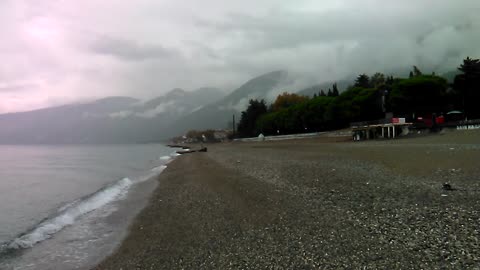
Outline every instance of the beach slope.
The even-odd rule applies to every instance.
[[[326,143],[314,139],[278,142],[224,144],[209,147],[209,152],[184,155],[173,161],[159,178],[159,185],[150,202],[133,223],[129,235],[115,253],[100,264],[96,269],[340,269],[379,268],[383,269],[450,268],[470,269],[480,265],[480,236],[478,207],[480,200],[480,173],[478,163],[480,156],[479,132],[456,133],[406,140],[357,143]],[[451,184],[452,190],[442,189],[445,182]]]

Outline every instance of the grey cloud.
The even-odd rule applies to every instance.
[[[32,90],[39,86],[35,84],[23,84],[19,85],[6,85],[4,86],[0,85],[0,93],[1,93],[22,92]]]
[[[109,117],[113,118],[117,118],[121,119],[129,117],[135,113],[132,111],[119,111],[121,112],[116,112],[108,114]]]
[[[289,91],[327,81],[338,80],[360,73],[388,72],[416,65],[426,72],[434,70],[438,73],[455,69],[466,56],[480,58],[480,6],[477,0],[423,0],[419,1],[345,0],[299,1],[277,0],[251,0],[233,1],[213,0],[181,2],[170,0],[161,1],[151,0],[128,1],[106,0],[65,1],[53,0],[0,0],[0,22],[4,36],[10,37],[0,43],[0,94],[4,92],[0,101],[0,112],[14,107],[30,109],[33,104],[53,104],[46,97],[70,100],[116,95],[124,95],[142,98],[158,96],[173,88],[195,89],[207,85],[232,90],[253,77],[275,70],[287,70],[298,81],[277,91]],[[11,85],[20,81],[27,83],[42,82],[36,91],[27,91]],[[4,97],[14,92],[23,99],[9,100]],[[43,98],[46,102],[32,102]]]
[[[205,22],[201,25],[215,29],[218,35],[239,36],[243,38],[241,45],[245,50],[277,48],[275,49],[290,48],[294,48],[303,45],[314,43],[330,43],[336,41],[341,41],[362,40],[381,36],[385,38],[402,34],[408,30],[409,32],[429,31],[431,27],[427,24],[420,24],[415,18],[400,25],[400,27],[393,22],[387,20],[383,16],[371,14],[371,16],[346,10],[327,13],[310,13],[304,14],[291,12],[287,12],[271,14],[267,17],[258,17],[242,14],[235,14],[230,16],[228,21],[217,23],[216,22],[210,23]]]
[[[362,7],[354,4],[346,8],[321,12],[308,12],[304,13],[293,11],[273,12],[265,16],[255,16],[247,14],[233,14],[223,21],[201,21],[199,25],[209,30],[212,37],[226,42],[233,40],[229,47],[223,47],[224,64],[239,71],[285,69],[303,72],[324,80],[334,80],[357,73],[398,70],[417,64],[423,68],[438,71],[450,70],[460,63],[463,57],[480,54],[477,44],[480,36],[479,25],[480,20],[475,14],[478,10],[474,1],[466,1],[456,4],[440,1],[435,8],[425,2],[415,6],[407,2],[400,4],[393,4],[390,8],[379,7],[380,3],[370,0],[374,5]]]
[[[89,47],[90,51],[97,54],[106,55],[110,55],[122,59],[130,61],[139,61],[161,59],[170,59],[178,57],[179,53],[174,50],[166,48],[160,45],[144,44],[131,40],[103,36],[96,39]]]
[[[171,102],[161,103],[154,108],[140,113],[135,114],[139,117],[148,118],[152,118],[160,114],[170,110],[179,110],[181,111],[183,109],[176,106],[175,101],[169,101]]]
[[[134,117],[147,118],[153,118],[161,114],[166,112],[175,113],[181,113],[185,111],[185,108],[176,105],[175,101],[172,101],[168,102],[158,104],[155,108],[154,108],[144,111],[136,112],[128,110],[111,113],[107,115],[108,117],[116,119],[122,119],[134,116]]]

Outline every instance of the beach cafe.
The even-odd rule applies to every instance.
[[[392,118],[390,119],[385,119],[372,121],[360,122],[351,123],[351,125],[353,140],[356,141],[374,139],[382,138],[393,139],[399,135],[408,133],[408,127],[413,123],[407,123],[404,118]]]

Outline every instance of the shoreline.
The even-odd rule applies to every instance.
[[[144,267],[146,262],[152,267],[168,268],[178,267],[176,259],[182,258],[186,252],[191,256],[197,257],[196,253],[201,250],[190,248],[191,243],[196,241],[198,245],[204,245],[207,238],[216,239],[216,232],[225,228],[218,228],[217,224],[199,223],[198,220],[221,220],[221,223],[236,227],[243,223],[248,226],[244,219],[257,223],[265,224],[269,210],[262,206],[251,205],[254,200],[247,200],[252,197],[259,198],[262,194],[250,194],[245,189],[241,196],[237,196],[237,190],[245,188],[244,184],[237,179],[232,179],[227,183],[223,183],[223,179],[229,172],[220,165],[210,159],[200,159],[194,155],[190,154],[178,157],[172,161],[162,174],[158,177],[159,183],[151,198],[150,202],[137,217],[130,228],[130,233],[119,248],[110,257],[93,269],[114,269],[139,267],[140,260]],[[221,201],[228,204],[218,216],[215,210],[210,212],[204,208],[210,209],[217,208]],[[153,249],[163,254],[160,259],[152,253]],[[263,214],[249,213],[249,209],[257,209]],[[138,252],[137,256],[126,258],[131,251]],[[157,240],[155,248],[151,246],[151,237]],[[210,252],[205,248],[203,256],[209,256]],[[114,257],[127,259],[117,261]],[[177,182],[179,175],[185,176]],[[236,208],[236,212],[230,212],[231,208]],[[201,261],[197,261],[197,266],[201,265]],[[201,209],[195,207],[202,205]],[[175,257],[174,261],[168,260]],[[179,186],[183,187],[180,192]],[[267,203],[266,199],[261,200]],[[191,195],[196,192],[196,196]],[[156,262],[158,258],[161,262]]]
[[[123,241],[128,234],[130,225],[135,219],[137,215],[148,203],[151,195],[158,184],[155,177],[150,177],[130,187],[124,198],[110,202],[105,205],[83,215],[73,223],[52,234],[52,236],[40,241],[31,247],[18,249],[10,248],[0,260],[0,269],[31,269],[46,270],[54,268],[69,269],[90,269],[98,264],[111,254]],[[90,195],[79,200],[83,201],[93,195]]]
[[[134,166],[113,170],[116,166],[107,162],[103,173],[77,174],[81,181],[77,187],[81,190],[87,190],[87,192],[78,192],[76,197],[65,196],[64,200],[52,205],[51,209],[42,220],[36,222],[22,233],[13,236],[3,244],[4,252],[0,254],[0,269],[90,269],[99,263],[112,253],[122,242],[128,233],[128,228],[140,211],[147,205],[150,196],[158,183],[156,179],[166,163],[175,156],[168,148],[146,146],[138,148],[138,158],[125,158],[124,162]],[[113,151],[124,151],[120,146]],[[135,155],[135,150],[128,154]]]
[[[241,143],[209,145],[209,152],[183,155],[173,160],[158,178],[158,186],[151,196],[150,201],[131,224],[129,233],[117,250],[94,269],[200,269],[253,269],[274,267],[285,268],[428,268],[451,267],[470,268],[480,263],[480,232],[475,221],[480,219],[480,215],[476,208],[480,195],[479,170],[477,163],[480,157],[480,132],[450,134],[406,140],[359,143],[330,143],[312,139],[282,142]],[[442,191],[443,182],[450,182],[457,191]]]

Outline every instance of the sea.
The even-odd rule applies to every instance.
[[[39,269],[90,269],[115,250],[127,234],[129,226],[134,218],[146,204],[157,184],[156,178],[178,154],[172,149],[160,144],[132,144],[130,145],[0,145],[0,269]]]

